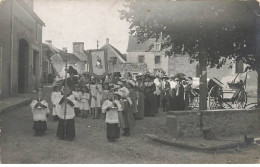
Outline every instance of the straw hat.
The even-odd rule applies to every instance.
[[[120,95],[118,96],[122,97],[122,92],[118,91],[113,93],[116,95]]]
[[[133,85],[131,86],[136,86],[135,82],[132,80],[127,80],[126,82],[129,84]]]
[[[124,87],[120,89],[120,92],[122,92],[122,97],[128,97],[129,93],[129,90],[125,87]]]

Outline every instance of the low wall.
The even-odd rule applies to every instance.
[[[242,134],[242,135],[255,132],[260,132],[260,109],[256,109],[254,110],[209,110],[201,111],[197,110],[187,111],[170,111],[167,116],[167,131],[171,136],[178,137],[203,137],[203,130],[209,129],[217,136],[226,136]]]

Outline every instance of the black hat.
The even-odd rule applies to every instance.
[[[70,65],[67,71],[70,75],[72,73],[76,75],[78,73],[76,69],[75,69],[71,66]]]
[[[160,78],[164,79],[168,79],[170,78],[166,75],[165,75]]]

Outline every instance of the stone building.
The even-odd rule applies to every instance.
[[[47,71],[49,75],[51,73],[56,75],[57,76],[65,78],[65,68],[67,62],[67,66],[71,66],[77,70],[80,75],[84,70],[85,68],[85,63],[80,60],[75,54],[69,53],[67,52],[67,48],[63,48],[62,50],[58,49],[52,45],[52,41],[48,40],[47,39],[46,43],[43,43],[43,53],[41,53],[45,56],[46,54],[46,59],[48,59],[44,62],[43,63],[43,71]],[[53,68],[52,67],[54,68],[50,70],[49,68]]]
[[[81,72],[88,71],[88,57],[90,54],[90,52],[85,50],[84,49],[84,42],[73,42],[73,54],[77,56],[80,60],[81,62],[80,64],[81,68],[80,70]]]
[[[129,36],[129,39],[127,51],[127,63],[134,63],[143,64],[143,63],[147,64],[148,71],[151,73],[155,73],[158,71],[162,71],[162,70],[166,72],[166,74],[169,74],[169,57],[164,56],[164,52],[161,48],[161,44],[162,44],[161,40],[157,41],[155,40],[157,39],[150,39],[142,43],[138,43],[138,40],[133,36]]]
[[[33,10],[33,0],[6,0],[1,3],[0,10],[0,97],[8,96],[13,95],[20,93],[32,92],[33,90],[38,88],[40,84],[41,70],[41,61],[42,57],[41,53],[42,41],[42,27],[44,26],[44,22],[37,16]]]
[[[124,55],[117,49],[109,43],[109,38],[106,39],[106,44],[101,47],[100,49],[106,49],[107,51],[108,57],[108,61],[109,65],[108,63],[109,72],[111,73],[116,72],[120,72],[121,68],[120,70],[121,64],[122,64],[126,63],[126,59],[125,55]]]

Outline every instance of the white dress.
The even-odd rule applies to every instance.
[[[81,92],[73,91],[72,92],[73,97],[74,95],[75,100],[75,104],[74,108],[80,108],[81,103],[80,102],[80,101],[82,94]]]
[[[90,98],[90,94],[88,93],[83,93],[81,97],[81,108],[79,109],[84,110],[90,110],[89,100]]]
[[[59,101],[61,97],[61,92],[52,92],[51,96],[51,100],[53,104],[53,108],[52,115],[55,116],[56,116],[58,112],[60,109]]]
[[[96,84],[94,85],[90,85],[91,97],[92,95],[91,100],[91,108],[100,107],[101,107],[102,95],[102,85],[100,84]],[[97,98],[94,98],[95,97]]]

